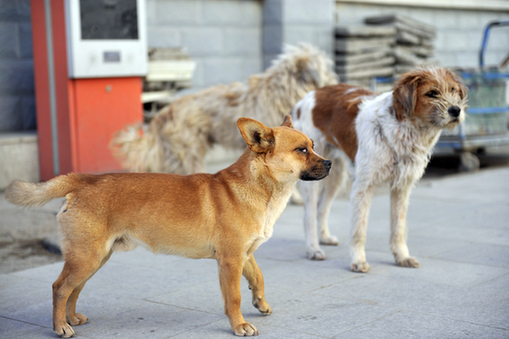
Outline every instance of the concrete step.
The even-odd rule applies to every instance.
[[[25,131],[23,132],[10,132],[0,133],[0,190],[4,190],[11,181],[16,179],[35,182],[40,181],[39,171],[38,142],[37,133],[34,131]]]

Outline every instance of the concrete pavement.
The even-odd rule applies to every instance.
[[[265,278],[266,297],[273,310],[272,316],[262,316],[251,304],[246,280],[242,282],[242,311],[246,319],[257,327],[263,338],[509,338],[509,167],[424,181],[412,193],[408,215],[410,253],[420,260],[420,269],[402,268],[395,266],[389,246],[389,199],[386,193],[374,197],[368,226],[367,257],[372,269],[368,274],[350,273],[347,241],[349,232],[347,200],[335,200],[330,221],[331,231],[341,239],[339,247],[325,247],[327,260],[320,262],[309,261],[305,255],[302,207],[289,205],[275,225],[273,237],[254,253]],[[197,260],[153,254],[141,248],[130,252],[114,254],[110,261],[87,283],[78,302],[78,310],[89,317],[89,323],[74,328],[79,338],[194,338],[199,337],[234,338],[223,310],[215,260]],[[51,285],[60,273],[63,263],[56,264],[0,275],[0,338],[56,338],[52,330]]]

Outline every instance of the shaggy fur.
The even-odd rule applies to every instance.
[[[419,267],[419,262],[409,254],[406,242],[406,213],[410,191],[416,181],[420,179],[427,165],[433,148],[444,128],[453,128],[464,120],[467,96],[465,88],[458,77],[445,68],[420,68],[405,74],[397,81],[393,91],[377,95],[363,88],[342,84],[322,88],[311,92],[295,106],[293,111],[294,125],[315,141],[316,153],[323,154],[334,162],[331,173],[321,185],[302,183],[301,188],[305,207],[304,222],[306,233],[308,256],[312,259],[324,259],[325,255],[318,245],[317,223],[320,229],[320,244],[337,245],[338,239],[329,233],[327,220],[332,200],[344,182],[348,160],[355,162],[355,176],[351,194],[351,239],[350,244],[352,261],[351,270],[365,273],[370,269],[365,256],[366,229],[373,186],[388,181],[391,187],[391,249],[398,265],[408,267]]]
[[[228,149],[243,149],[246,145],[237,131],[236,120],[243,116],[266,122],[268,126],[277,126],[284,116],[290,112],[294,104],[304,97],[306,93],[317,88],[337,83],[336,76],[330,69],[332,62],[319,50],[307,44],[301,44],[297,46],[287,46],[283,52],[264,73],[251,76],[246,83],[236,82],[229,85],[217,85],[196,93],[182,97],[160,111],[145,130],[140,126],[130,126],[115,135],[111,144],[114,154],[126,169],[137,172],[160,172],[180,174],[190,174],[204,171],[204,157],[213,144],[217,143]]]

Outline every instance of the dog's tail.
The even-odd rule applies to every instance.
[[[17,205],[29,208],[35,208],[43,205],[53,199],[63,197],[76,188],[76,180],[74,180],[74,175],[62,175],[42,183],[33,183],[16,180],[10,183],[5,192],[5,198],[10,202]]]
[[[121,163],[122,167],[132,172],[162,172],[162,158],[160,146],[156,135],[149,130],[144,131],[142,124],[137,125],[128,126],[123,130],[118,131],[114,136],[110,143],[110,149],[117,160]]]

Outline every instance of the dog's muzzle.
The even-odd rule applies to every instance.
[[[457,106],[452,106],[448,108],[448,113],[451,117],[456,119],[460,116],[461,112],[461,108]]]
[[[306,181],[320,180],[324,178],[328,175],[329,175],[331,167],[332,167],[332,161],[330,160],[323,160],[319,166],[318,165],[314,167],[311,171],[306,171],[301,173],[300,178],[301,180]]]

